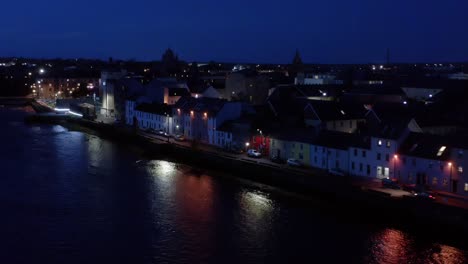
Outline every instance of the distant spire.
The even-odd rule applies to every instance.
[[[302,65],[303,63],[298,49],[296,49],[296,52],[294,57],[293,62],[292,64],[297,65]]]

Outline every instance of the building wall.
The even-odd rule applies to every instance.
[[[371,166],[371,177],[376,177],[380,179],[389,177],[393,178],[397,175],[394,171],[393,160],[394,162],[395,155],[399,155],[397,151],[399,146],[398,140],[372,137],[371,140],[371,146],[369,155],[368,159]]]
[[[303,164],[307,166],[311,166],[310,161],[310,145],[306,143],[298,142],[295,141],[287,143],[290,144],[290,151],[288,159],[289,158],[294,158],[298,160]]]
[[[126,104],[125,102],[126,108],[125,107],[126,115],[126,124],[132,126],[134,125],[134,121],[135,113],[136,102],[132,100],[126,100]]]
[[[230,132],[226,131],[222,131],[216,130],[214,133],[214,139],[212,145],[223,148],[229,148],[232,146],[233,142],[233,134]]]
[[[333,173],[339,172],[343,174],[348,174],[348,163],[349,161],[348,150],[344,150],[332,148],[328,148],[326,147],[313,144],[310,144],[310,163],[312,167],[323,169]]]
[[[403,156],[398,159],[396,163],[397,177],[396,177],[401,183],[414,184],[422,184],[431,186],[434,190],[445,191],[450,191],[450,172],[452,169],[452,174],[455,178],[456,172],[456,168],[454,165],[450,166],[450,161],[444,161],[432,160],[418,157],[408,156]]]
[[[291,146],[288,141],[286,141],[274,138],[271,138],[270,142],[270,146],[269,157],[276,156],[276,155],[281,159],[285,160],[289,158],[290,156],[290,148]]]
[[[115,99],[114,101],[115,93],[115,86],[112,82],[112,80],[117,80],[125,76],[128,73],[125,71],[114,71],[116,72],[108,71],[104,71],[101,73],[100,84],[100,94],[102,102],[101,114],[108,116],[113,116],[115,109]],[[121,108],[126,108],[123,104]],[[125,103],[123,98],[122,103]]]
[[[206,141],[210,144],[215,144],[214,134],[217,130],[217,128],[224,124],[227,121],[234,120],[240,118],[242,111],[242,103],[238,102],[226,102],[220,111],[214,117],[210,117],[207,126],[207,137]]]
[[[325,123],[325,128],[330,131],[335,131],[347,133],[353,133],[357,130],[359,122],[363,122],[366,120],[361,120],[358,119],[354,120],[337,120],[329,121]]]
[[[451,154],[451,161],[453,164],[452,176],[452,180],[457,181],[456,185],[456,193],[464,196],[468,196],[468,150],[460,148],[453,148]],[[452,185],[452,191],[454,191]]]
[[[375,158],[372,152],[368,149],[361,148],[351,147],[348,153],[350,162],[348,169],[350,175],[366,177],[374,177],[372,173],[374,169],[373,168],[374,164],[370,161]]]

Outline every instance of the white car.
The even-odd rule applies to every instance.
[[[257,158],[261,157],[261,153],[254,149],[249,149],[247,153],[248,156],[251,157]]]
[[[287,163],[289,166],[296,167],[301,167],[302,165],[302,163],[298,160],[293,158],[289,158],[287,161]]]

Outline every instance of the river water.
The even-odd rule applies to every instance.
[[[5,263],[467,263],[468,253],[461,243],[402,230],[385,223],[376,223],[363,217],[335,213],[319,200],[303,200],[273,189],[265,188],[219,176],[217,172],[205,171],[172,161],[148,159],[136,149],[80,132],[69,131],[61,126],[23,124],[24,110],[0,108],[0,207],[2,214],[0,218],[0,262]]]

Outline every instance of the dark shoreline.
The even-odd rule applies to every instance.
[[[468,233],[468,212],[461,208],[452,207],[440,204],[414,200],[415,199],[395,199],[381,193],[365,192],[359,188],[351,185],[351,178],[344,177],[316,175],[312,176],[283,171],[278,169],[238,160],[234,160],[221,156],[216,156],[210,153],[190,148],[173,145],[165,142],[153,143],[135,133],[130,129],[119,129],[111,125],[101,124],[73,118],[47,118],[47,116],[32,115],[25,118],[25,122],[59,124],[71,130],[81,131],[126,144],[139,147],[144,150],[146,156],[176,161],[180,163],[217,172],[222,177],[261,188],[276,189],[300,200],[320,200],[330,204],[334,212],[344,216],[348,215],[372,221],[384,223],[428,236],[428,240],[434,235],[445,240],[455,240],[463,244],[467,243],[465,238]],[[329,207],[323,210],[331,210]],[[461,247],[466,248],[466,244]]]

